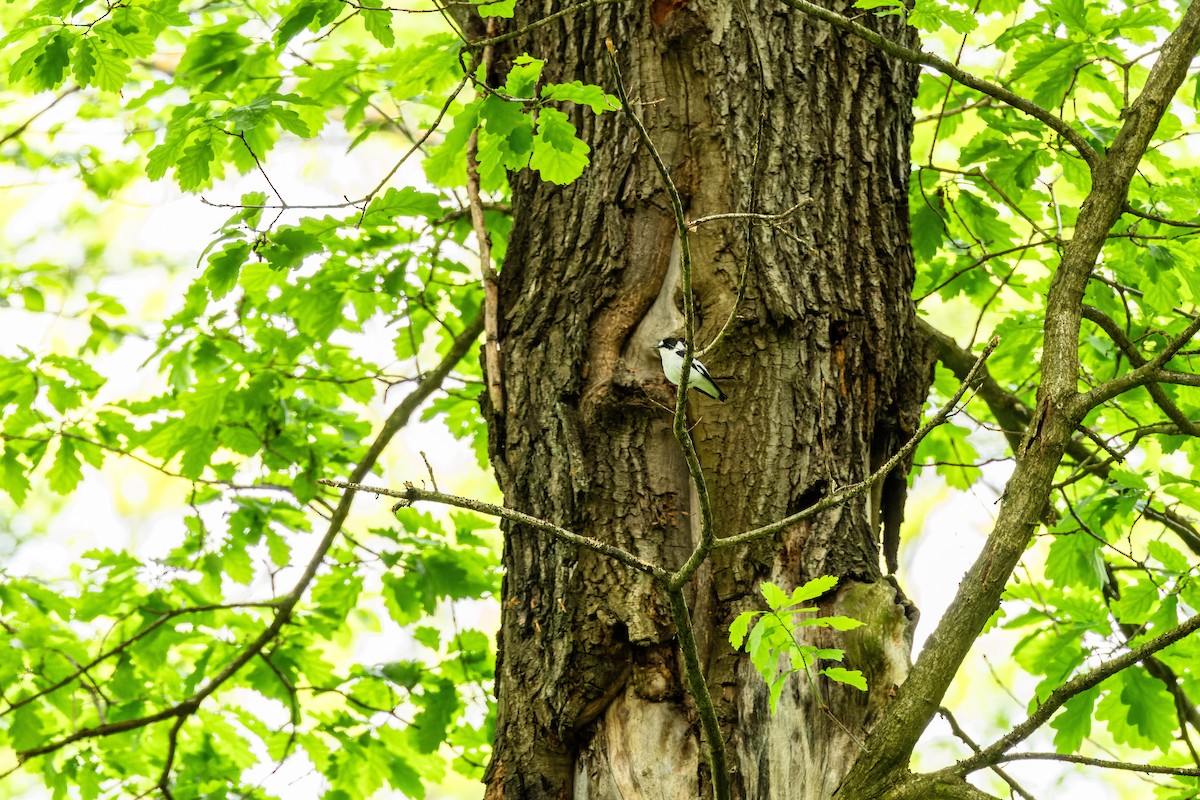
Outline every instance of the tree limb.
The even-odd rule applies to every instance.
[[[943,707],[939,709],[939,714],[945,719],[954,735],[970,748],[976,754],[982,750],[979,746],[961,727],[949,709]],[[1034,800],[1034,798],[1004,770],[996,765],[991,765],[991,770],[1010,787],[1011,791],[1026,800]]]
[[[499,299],[498,276],[494,268],[491,253],[491,241],[485,221],[483,203],[481,199],[478,154],[479,124],[471,130],[466,148],[467,193],[471,222],[477,244],[484,295],[485,370],[488,399],[497,418],[503,421],[507,415],[504,398],[502,365],[499,338]],[[493,44],[482,47],[481,65],[486,79],[493,61]],[[486,25],[489,36],[494,32],[495,18],[491,17]]]
[[[1182,333],[1171,341],[1166,348],[1153,359],[1145,362],[1139,367],[1104,383],[1077,397],[1073,400],[1071,412],[1081,416],[1096,406],[1133,388],[1152,383],[1162,368],[1200,329],[1200,315],[1196,315]]]

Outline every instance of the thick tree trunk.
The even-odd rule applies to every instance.
[[[705,361],[731,397],[724,405],[692,399],[693,433],[714,501],[718,536],[760,525],[807,506],[832,488],[862,479],[914,431],[932,370],[914,332],[906,197],[914,70],[773,2],[656,2],[600,6],[541,28],[515,46],[547,59],[546,80],[614,84],[603,57],[605,38],[613,40],[630,94],[674,177],[690,218],[732,211],[778,212],[808,200],[779,230],[759,223],[748,240],[746,220],[705,224],[693,238],[698,347],[711,341],[733,308],[738,274],[749,259],[746,301],[728,336]],[[621,114],[576,113],[575,122],[592,148],[592,166],[579,182],[562,189],[523,172],[514,185],[514,227],[501,273],[501,340],[507,410],[488,409],[493,460],[508,504],[674,568],[683,562],[699,536],[695,494],[671,427],[672,390],[664,381],[652,344],[683,329],[677,243],[667,195],[646,150]],[[905,480],[897,475],[881,490],[741,552],[718,554],[695,577],[689,596],[703,660],[728,743],[736,798],[827,798],[857,755],[858,741],[907,668],[911,622],[901,595],[882,575],[879,537],[899,523]],[[709,775],[665,600],[648,579],[597,555],[515,526],[507,529],[495,753],[487,775],[489,798],[692,798],[708,796]],[[776,715],[768,713],[767,691],[746,657],[731,652],[725,632],[738,611],[760,607],[756,585],[770,579],[788,588],[825,573],[842,577],[841,587],[821,604],[870,622],[853,635],[841,636],[849,667],[864,670],[870,693],[820,682],[825,711],[803,677],[790,683]],[[549,14],[557,4],[522,2],[514,26]],[[911,36],[895,17],[868,20],[893,38]]]

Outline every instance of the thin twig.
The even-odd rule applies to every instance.
[[[466,148],[467,192],[471,221],[478,248],[479,260],[484,292],[485,369],[489,402],[496,418],[503,420],[507,414],[504,399],[502,364],[499,337],[499,299],[498,276],[493,265],[491,253],[491,240],[486,225],[480,191],[480,181],[478,157],[478,138],[480,125],[476,125],[471,131]],[[483,47],[481,64],[486,82],[493,58],[493,45]],[[495,32],[495,21],[493,17],[488,19],[487,30],[489,37]]]
[[[686,225],[690,231],[694,231],[701,225],[716,221],[744,219],[763,222],[776,222],[785,220],[802,207],[812,202],[811,198],[806,197],[785,211],[775,214],[747,212],[740,212],[724,213],[709,215],[689,221]]]
[[[685,322],[685,351],[677,393],[673,424],[673,432],[681,448],[697,494],[701,525],[700,540],[690,557],[672,578],[669,587],[673,589],[685,584],[711,551],[715,537],[711,501],[696,450],[687,427],[686,416],[686,398],[695,352],[695,321],[691,255],[687,223],[681,199],[670,173],[643,123],[634,111],[621,76],[613,43],[608,39],[606,49],[617,92],[625,113],[649,152],[661,176],[672,206],[680,249],[680,261]]]
[[[457,507],[521,524],[549,534],[559,539],[594,551],[610,557],[636,570],[651,576],[664,584],[670,575],[667,571],[620,548],[568,530],[545,520],[515,510],[485,502],[440,492],[420,489],[410,483],[400,490],[369,486],[357,482],[328,479],[319,479],[318,483],[352,492],[361,491],[402,500],[394,508],[405,507],[415,502],[427,501]]]
[[[77,86],[73,86],[62,91],[47,105],[33,114],[23,122],[11,130],[0,138],[0,146],[19,136],[34,122],[43,115],[50,111],[60,102],[67,97],[79,91],[81,87]]]
[[[625,0],[584,0],[586,1],[568,7],[537,20],[519,29],[495,36],[465,44],[463,49],[476,49],[493,46],[522,36],[572,13],[594,7],[625,2]]]
[[[1040,752],[1008,753],[997,760],[1003,762],[1027,760],[1045,760],[1065,762],[1118,770],[1140,772],[1148,774],[1161,774],[1192,777],[1200,777],[1200,769],[1196,768],[1173,767],[1152,765],[1093,758],[1079,755]]]

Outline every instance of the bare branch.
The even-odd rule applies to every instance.
[[[487,384],[488,399],[497,418],[503,420],[507,414],[504,398],[502,365],[499,338],[499,299],[498,276],[493,266],[490,235],[487,229],[480,192],[480,182],[478,156],[479,124],[471,130],[466,149],[467,191],[471,221],[478,248],[480,267],[484,290],[485,371]],[[485,77],[490,70],[493,58],[493,46],[489,44],[482,49],[482,65]],[[489,36],[495,31],[495,17],[488,18],[487,29]]]
[[[359,483],[327,479],[318,479],[321,484],[350,491],[360,491],[400,499],[399,507],[423,501],[452,506],[503,519],[547,533],[559,539],[600,553],[665,583],[670,573],[658,566],[643,560],[621,548],[578,534],[547,521],[519,511],[472,499],[445,493],[420,489],[408,482],[402,490],[368,486]]]
[[[1193,777],[1200,777],[1200,769],[1196,768],[1173,767],[1152,765],[1093,758],[1079,755],[1042,752],[1008,753],[997,760],[1001,762],[1007,762],[1027,760],[1045,760],[1072,763],[1109,769],[1139,772],[1147,774],[1160,774]]]

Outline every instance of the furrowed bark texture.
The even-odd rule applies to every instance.
[[[914,328],[907,206],[908,158],[915,71],[804,16],[767,3],[657,2],[604,6],[559,20],[497,50],[500,65],[524,51],[547,59],[545,81],[586,81],[614,87],[603,56],[606,37],[614,42],[627,88],[681,191],[689,218],[734,211],[780,212],[810,197],[781,232],[759,224],[748,247],[745,220],[705,224],[692,238],[698,342],[706,346],[731,313],[741,266],[750,258],[746,302],[724,342],[704,360],[731,397],[726,404],[692,399],[693,433],[712,495],[718,536],[770,522],[870,473],[916,430],[932,362]],[[508,505],[674,568],[683,562],[700,535],[695,493],[671,428],[672,387],[665,384],[652,344],[683,329],[677,243],[668,200],[649,156],[622,115],[573,112],[573,120],[592,149],[590,170],[568,188],[542,182],[527,170],[515,178],[513,230],[499,278],[505,409],[486,408],[492,459]],[[827,798],[858,753],[856,745],[907,670],[911,629],[908,608],[880,568],[880,532],[899,523],[905,482],[899,476],[869,496],[795,527],[773,541],[711,559],[694,578],[688,597],[703,662],[728,743],[735,798]],[[533,531],[510,525],[507,532],[498,673],[498,731],[486,781],[488,798],[697,798],[710,793],[697,722],[686,691],[667,601],[646,576]],[[822,599],[823,610],[852,614],[870,623],[852,634],[820,640],[847,648],[847,666],[866,672],[871,692],[820,683],[829,712],[822,711],[802,675],[788,684],[778,715],[769,715],[766,689],[747,659],[729,651],[726,628],[738,611],[760,607],[759,580],[791,586],[825,573],[843,578],[837,594]],[[518,4],[517,27],[554,11],[550,2]],[[896,18],[863,17],[893,39],[911,36]]]

